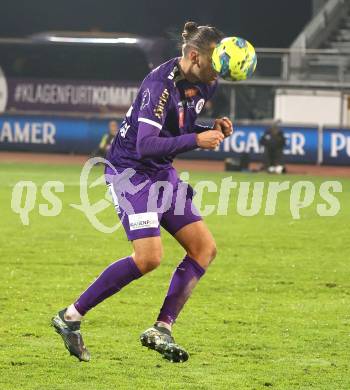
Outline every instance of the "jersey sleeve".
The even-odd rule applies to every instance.
[[[170,93],[169,88],[165,82],[159,81],[149,81],[144,83],[142,87],[142,95],[139,110],[138,120],[139,124],[142,123],[146,123],[155,127],[161,130],[164,124],[168,108],[170,104]]]
[[[174,137],[163,137],[159,136],[164,124],[165,120],[170,104],[170,94],[169,87],[163,82],[158,81],[156,82],[147,83],[141,88],[143,89],[138,118],[138,128],[136,148],[139,156],[142,158],[149,157],[157,157],[173,155],[187,151],[192,150],[197,148],[196,134],[186,134]]]
[[[140,122],[138,130],[137,143],[136,148],[140,158],[151,157],[174,156],[180,153],[196,149],[197,147],[197,141],[196,134],[191,133],[169,138],[161,137],[159,135],[160,130],[158,130],[152,125]]]
[[[196,123],[195,123],[193,127],[193,132],[198,134],[206,131],[211,130],[213,129],[213,125],[211,126],[207,125],[203,125]]]

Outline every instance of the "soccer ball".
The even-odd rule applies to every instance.
[[[212,62],[214,69],[219,75],[222,78],[229,81],[235,81],[244,80],[251,77],[256,67],[257,59],[254,47],[245,39],[238,37],[227,37],[222,40],[215,48],[212,55]]]

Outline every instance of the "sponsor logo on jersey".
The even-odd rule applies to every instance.
[[[156,212],[148,212],[144,213],[132,214],[128,216],[130,229],[131,231],[146,228],[156,228],[159,226],[158,215]]]
[[[164,89],[159,99],[159,101],[157,105],[154,110],[154,114],[158,119],[162,119],[163,114],[165,106],[166,103],[169,97],[169,93],[168,89]]]

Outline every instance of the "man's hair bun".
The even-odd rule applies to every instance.
[[[185,23],[182,35],[184,42],[185,43],[197,32],[198,28],[198,27],[197,23],[190,21],[189,21]]]
[[[214,27],[208,25],[198,26],[198,24],[192,21],[185,22],[184,29],[182,35],[182,52],[186,55],[191,48],[204,52],[209,53],[212,49],[212,45],[213,43],[217,44],[224,37],[223,33]]]

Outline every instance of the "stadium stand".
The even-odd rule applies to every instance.
[[[350,82],[350,2],[347,0],[329,0],[321,7],[301,33],[298,36],[291,46],[291,71],[294,79],[322,80],[327,81]]]

